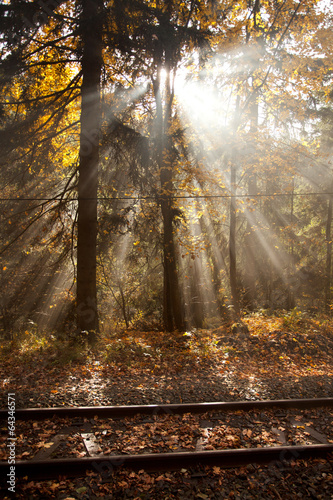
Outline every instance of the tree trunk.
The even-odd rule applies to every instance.
[[[325,308],[327,313],[331,313],[331,288],[332,254],[332,242],[331,231],[333,210],[332,197],[330,193],[328,201],[327,215],[326,228],[326,243],[327,247],[326,254],[326,272],[325,295]],[[331,193],[333,186],[333,182],[331,185]]]
[[[204,297],[201,290],[202,283],[200,281],[202,274],[201,262],[195,259],[192,265],[192,270],[190,283],[191,309],[191,326],[193,325],[197,328],[203,328],[204,321],[205,317],[204,302]]]
[[[234,163],[234,159],[233,157],[231,168],[231,188],[232,196],[230,200],[230,223],[229,246],[230,274],[230,283],[232,302],[234,308],[234,312],[238,320],[240,312],[239,301],[239,297],[237,283],[236,253],[236,215],[237,211],[236,204],[236,199],[234,196],[236,192],[236,167]]]
[[[254,207],[250,207],[246,230],[246,234],[244,239],[245,255],[245,271],[244,275],[245,279],[246,295],[246,303],[248,308],[252,311],[256,308],[257,294],[256,285],[257,263],[257,258],[256,258],[258,250],[255,232],[256,218]],[[248,183],[248,191],[250,196],[257,194],[257,179],[255,173],[251,173]]]
[[[79,331],[87,331],[89,335],[88,340],[94,343],[98,329],[96,274],[97,215],[97,200],[100,122],[100,80],[102,64],[102,35],[101,14],[103,6],[102,0],[81,0],[82,9],[81,24],[81,33],[83,50],[81,64],[83,78],[81,90],[81,122],[78,193],[78,230],[77,253],[77,324]]]
[[[236,163],[237,159],[237,146],[234,145],[232,150],[230,172],[230,188],[231,192],[230,205],[230,221],[229,244],[229,263],[230,267],[229,272],[231,295],[232,302],[234,310],[235,320],[238,320],[240,315],[239,294],[237,283],[236,251],[236,233],[237,211],[236,193],[237,187],[236,181],[237,181]],[[240,99],[238,95],[236,103],[235,116],[233,131],[234,140],[237,141],[237,133],[239,122]]]
[[[294,248],[294,234],[293,230],[294,208],[294,178],[292,181],[291,205],[290,212],[290,257],[289,274],[288,279],[289,283],[288,286],[287,309],[288,310],[294,309],[296,305],[293,284],[293,276],[295,276]]]
[[[176,329],[180,331],[184,330],[184,310],[179,285],[176,252],[173,230],[173,209],[171,196],[173,192],[172,171],[172,155],[170,139],[168,135],[170,122],[172,102],[173,97],[170,87],[170,67],[166,63],[166,70],[165,101],[163,106],[161,87],[161,72],[162,66],[161,61],[158,61],[159,66],[156,81],[155,79],[154,86],[156,106],[157,156],[157,160],[160,171],[161,201],[160,199],[163,227],[163,250],[164,284],[163,317],[165,329],[170,332]]]
[[[172,331],[176,329],[180,331],[184,330],[184,316],[182,303],[179,285],[175,246],[173,234],[173,220],[170,200],[165,199],[161,200],[161,205],[163,224],[163,254],[164,276],[164,301],[163,314],[164,324],[167,331]],[[165,187],[165,183],[161,185]]]
[[[246,235],[244,240],[245,252],[245,281],[247,300],[247,306],[250,310],[254,310],[256,307],[257,295],[256,283],[257,271],[257,257],[258,251],[256,233],[255,235],[257,221],[256,218],[256,210],[255,201],[251,200],[251,204],[249,208],[247,222]],[[258,124],[258,97],[257,92],[253,89],[252,103],[250,107],[250,127],[252,151],[251,165],[249,174],[248,185],[248,192],[250,196],[254,196],[258,193],[257,182],[257,175],[255,169],[256,169],[257,157],[256,145]],[[256,2],[254,9],[259,9],[259,2]],[[259,61],[255,61],[255,67],[259,65]]]

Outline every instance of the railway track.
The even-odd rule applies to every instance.
[[[15,413],[16,419],[25,420],[31,419],[40,420],[50,418],[54,416],[62,418],[67,417],[71,418],[76,417],[91,418],[95,416],[103,418],[116,418],[131,417],[138,414],[146,415],[171,414],[180,414],[191,413],[196,414],[205,413],[211,411],[217,411],[226,412],[235,411],[266,410],[274,408],[285,409],[295,408],[300,409],[309,409],[321,407],[333,408],[333,397],[331,398],[299,399],[267,400],[265,401],[246,401],[224,402],[174,404],[146,405],[113,406],[69,407],[33,408],[20,409],[16,409]],[[0,420],[7,419],[7,410],[0,410]]]
[[[330,412],[333,407],[333,398],[299,399],[264,401],[250,401],[211,403],[200,403],[129,406],[51,408],[16,409],[15,419],[26,423],[42,421],[61,422],[65,419],[74,424],[61,430],[50,439],[45,448],[41,448],[31,459],[15,461],[15,477],[26,477],[30,480],[63,477],[83,476],[89,470],[99,473],[105,477],[111,475],[114,470],[120,466],[136,470],[144,469],[150,471],[174,470],[199,466],[239,467],[249,464],[270,464],[280,466],[287,461],[299,459],[320,458],[332,460],[333,454],[333,442],[332,435],[327,436],[316,428],[317,423],[309,423],[311,411],[323,411],[328,415],[331,424]],[[176,418],[175,431],[177,422],[184,422],[193,415],[205,415],[205,421],[201,422],[202,435],[195,437],[193,451],[177,450],[165,453],[156,452],[152,453],[117,453],[116,449],[106,454],[101,450],[101,439],[95,438],[102,435],[95,430],[106,427],[110,429],[116,423],[117,428],[125,418],[130,433],[141,426],[143,428],[159,425],[162,430],[168,419]],[[250,415],[249,411],[258,416],[248,418],[250,428],[244,430],[244,421],[230,447],[223,444],[221,449],[214,449],[207,445],[210,436],[224,428],[227,439],[235,429],[225,425],[227,415],[232,414],[235,421],[241,414]],[[73,434],[84,444],[86,456],[81,458],[73,457],[61,457],[61,449]],[[265,423],[257,421],[259,417],[266,422],[265,435],[269,437],[274,446],[263,446],[249,439],[245,444],[242,438],[256,434],[256,425]],[[297,442],[297,437],[291,442],[286,431],[286,420],[289,427],[297,433],[300,428],[303,433],[302,442]],[[2,461],[0,465],[0,477],[5,478],[9,468],[8,462]],[[102,432],[121,440],[115,429]],[[8,414],[6,410],[0,410],[0,419],[4,422]],[[307,413],[302,421],[302,415],[295,418],[295,410]],[[182,421],[178,416],[187,414]],[[132,424],[129,419],[137,419]],[[271,416],[273,424],[268,423]],[[156,424],[161,417],[161,424]],[[283,424],[279,426],[279,418]]]

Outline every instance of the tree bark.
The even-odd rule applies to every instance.
[[[253,205],[250,209],[249,216],[247,221],[246,234],[244,239],[245,255],[245,274],[246,300],[247,307],[252,311],[256,308],[257,294],[256,284],[257,264],[257,257],[258,250],[255,232],[256,220],[256,216],[255,211],[256,209]],[[255,173],[251,173],[248,183],[248,191],[250,196],[257,194],[257,179]]]
[[[161,205],[163,224],[163,254],[164,276],[164,303],[163,314],[164,324],[167,331],[172,331],[176,329],[180,331],[184,330],[184,314],[179,285],[176,252],[173,234],[173,218],[170,200],[165,199],[161,201]]]
[[[157,160],[160,171],[160,176],[161,196],[160,201],[163,226],[163,251],[164,285],[163,316],[164,326],[167,331],[171,331],[175,330],[183,331],[185,327],[184,314],[184,309],[181,296],[179,284],[177,264],[177,253],[174,239],[172,195],[173,191],[172,172],[172,146],[168,135],[170,123],[172,102],[173,97],[170,86],[170,65],[166,63],[166,68],[165,101],[163,106],[161,87],[161,75],[162,63],[159,59],[157,77],[154,83],[156,106],[157,157]]]
[[[237,154],[237,145],[234,145],[232,149],[230,171],[230,189],[231,193],[230,204],[230,219],[229,242],[229,274],[232,304],[234,309],[235,320],[238,320],[240,315],[239,292],[237,284],[237,270],[236,247],[236,234],[237,212],[236,189],[237,191],[237,172],[236,168]],[[237,136],[240,114],[239,115],[240,107],[240,99],[238,95],[236,102],[235,116],[233,130],[234,141],[237,141]]]
[[[256,308],[257,296],[256,281],[258,264],[257,266],[257,260],[258,251],[256,233],[255,235],[257,221],[255,201],[251,200],[251,204],[249,208],[247,223],[246,234],[244,241],[245,251],[245,281],[247,300],[247,307],[252,311]],[[252,103],[250,107],[250,131],[252,138],[251,142],[252,150],[252,158],[248,181],[248,192],[250,196],[254,196],[258,193],[256,168],[257,156],[256,146],[258,123],[258,97],[257,92],[253,89]],[[259,8],[259,2],[256,2],[254,9]],[[259,65],[259,61],[256,61],[255,66]]]
[[[230,222],[229,245],[230,276],[230,283],[232,302],[234,309],[235,316],[238,318],[240,313],[239,300],[239,296],[237,284],[237,278],[236,255],[236,216],[237,212],[235,195],[236,191],[236,167],[234,163],[234,158],[232,158],[231,173],[230,179],[231,181],[231,188],[232,196],[230,200]]]
[[[294,309],[296,305],[295,298],[294,290],[292,280],[291,278],[295,275],[294,249],[294,234],[293,230],[294,208],[294,177],[292,183],[291,203],[290,210],[290,256],[289,275],[288,279],[289,279],[288,289],[287,304],[287,310]]]
[[[327,247],[326,254],[326,271],[325,294],[325,306],[326,312],[331,313],[331,284],[332,262],[332,240],[331,231],[333,211],[332,195],[330,193],[328,201],[327,213],[326,230],[326,243]],[[330,191],[332,192],[333,184],[332,182]]]
[[[102,33],[101,14],[103,6],[102,0],[81,0],[82,11],[81,20],[82,53],[81,66],[82,72],[81,103],[81,122],[78,193],[78,230],[77,253],[77,324],[79,331],[87,331],[89,335],[88,340],[94,343],[98,329],[96,274],[97,217],[97,201],[100,123],[100,80],[102,65]]]

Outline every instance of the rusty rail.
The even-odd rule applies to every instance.
[[[43,459],[20,460],[15,463],[15,474],[17,478],[26,477],[30,480],[52,479],[61,476],[71,477],[84,475],[89,470],[100,474],[104,477],[110,475],[119,467],[124,467],[136,470],[144,469],[148,471],[176,470],[182,468],[217,465],[224,468],[238,467],[250,464],[283,465],[287,461],[299,459],[320,458],[333,459],[333,444],[315,444],[309,445],[276,446],[260,448],[248,448],[207,451],[162,453],[130,455],[102,455],[80,458],[50,459]],[[101,418],[118,418],[129,417],[139,414],[148,415],[175,414],[237,411],[241,410],[298,409],[309,409],[322,407],[333,408],[333,398],[319,398],[315,399],[300,399],[252,401],[172,404],[152,405],[112,406],[16,409],[15,418],[19,420],[36,420],[49,419],[53,417],[78,417],[91,418],[97,416]],[[4,480],[7,476],[10,465],[6,462],[0,462],[0,477]],[[0,419],[7,419],[7,410],[0,410]]]
[[[328,445],[316,445],[234,449],[214,451],[164,453],[133,455],[120,455],[63,459],[35,460],[18,461],[15,465],[16,478],[23,477],[29,480],[36,480],[56,478],[60,476],[72,477],[77,476],[84,476],[87,470],[101,474],[103,478],[110,476],[117,467],[125,467],[135,470],[158,471],[173,470],[202,466],[211,466],[215,465],[225,468],[240,467],[249,464],[283,465],[284,462],[297,459],[324,458],[333,456],[333,444]],[[0,462],[0,476],[5,478],[9,468],[7,462]]]
[[[131,417],[137,414],[150,415],[165,414],[203,413],[214,411],[226,412],[243,410],[247,411],[252,410],[266,410],[275,408],[286,409],[296,408],[299,409],[308,409],[322,407],[333,407],[333,398],[316,398],[314,399],[286,399],[278,400],[219,402],[148,405],[110,406],[76,407],[24,408],[26,409],[16,409],[14,417],[18,420],[38,420],[49,419],[55,416],[60,418],[71,417],[81,417],[92,418],[95,416],[102,418],[116,418]],[[0,410],[0,419],[7,419],[7,410]]]

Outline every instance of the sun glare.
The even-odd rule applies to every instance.
[[[175,91],[177,102],[183,121],[192,126],[194,130],[200,134],[204,134],[208,136],[225,134],[230,126],[231,121],[233,117],[235,101],[235,94],[228,80],[223,81],[222,77],[229,76],[231,70],[229,66],[218,58],[214,58],[206,69],[201,69],[199,65],[197,54],[191,61],[179,68],[175,81]]]

